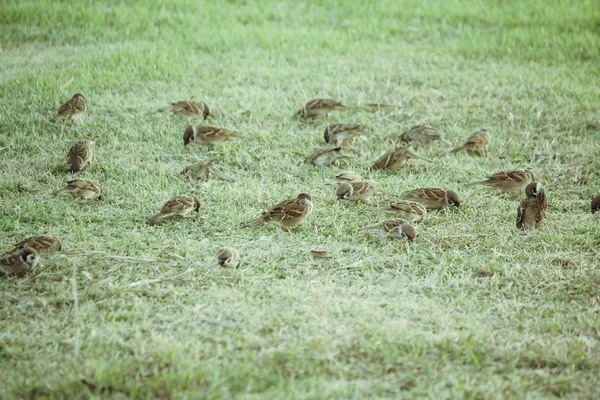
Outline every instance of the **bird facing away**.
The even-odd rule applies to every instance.
[[[419,203],[415,201],[405,200],[399,200],[389,206],[386,210],[394,213],[400,218],[404,219],[412,224],[424,220],[427,214],[426,207]]]
[[[341,182],[338,186],[336,190],[336,200],[339,201],[343,200],[358,201],[369,203],[371,198],[377,191],[376,183],[372,181],[353,181],[351,182]]]
[[[217,264],[223,267],[229,267],[236,268],[239,264],[239,254],[237,250],[233,248],[223,248],[218,251],[217,256]]]
[[[531,230],[539,228],[545,218],[548,205],[546,195],[542,185],[538,182],[531,182],[525,189],[526,199],[522,200],[517,211],[517,219],[516,224],[517,228],[525,230]]]
[[[425,206],[429,210],[439,210],[449,206],[454,206],[458,207],[461,205],[461,201],[456,192],[442,188],[420,188],[400,194],[399,199],[415,201]]]
[[[188,126],[185,130],[183,136],[184,145],[188,145],[191,141],[201,145],[212,145],[226,141],[246,138],[229,130],[216,127],[197,124]]]
[[[600,210],[600,194],[592,199],[591,208],[592,215],[593,214]]]
[[[213,175],[219,179],[230,182],[233,182],[233,179],[222,173],[214,164],[215,160],[202,160],[194,164],[189,165],[184,168],[180,173],[183,177],[187,177],[193,179],[201,180],[205,180],[209,179]]]
[[[313,205],[311,196],[306,193],[300,193],[296,198],[283,200],[265,212],[258,218],[240,226],[245,227],[264,222],[271,222],[271,221],[280,223],[284,231],[288,231],[297,226],[306,219],[307,216],[311,213]]]
[[[74,123],[81,121],[84,115],[86,108],[86,99],[84,95],[80,93],[75,93],[71,99],[61,105],[55,117],[52,118],[51,122],[55,122],[58,120],[69,120]]]
[[[375,232],[381,235],[389,238],[405,240],[411,242],[415,239],[417,235],[414,227],[407,221],[401,218],[397,218],[384,221],[378,224],[361,228],[361,230]]]
[[[479,131],[471,134],[468,138],[465,144],[452,150],[453,154],[454,153],[465,151],[470,154],[476,154],[482,156],[487,155],[487,148],[490,143],[490,136],[487,130],[483,129]]]
[[[315,99],[307,102],[296,114],[296,115],[305,119],[314,119],[323,116],[327,116],[328,113],[337,110],[343,110],[348,108],[342,104],[343,103],[330,99]]]
[[[501,192],[513,192],[522,190],[530,183],[536,180],[534,174],[529,170],[512,170],[508,171],[501,171],[497,172],[492,175],[487,177],[487,179],[467,184],[467,186],[478,185],[483,185],[494,188]]]
[[[323,166],[329,166],[333,165],[340,159],[348,158],[352,158],[352,157],[341,154],[341,146],[335,147],[319,148],[308,158],[309,162],[318,167]]]
[[[194,195],[188,194],[173,197],[164,204],[159,213],[155,215],[148,220],[148,224],[152,226],[159,222],[162,219],[175,216],[187,217],[194,211],[199,212],[200,204],[200,199]]]
[[[346,182],[361,181],[362,177],[357,173],[352,171],[344,171],[335,176],[337,183]]]
[[[85,179],[74,179],[67,181],[67,186],[66,186],[53,194],[55,195],[62,192],[66,192],[70,194],[75,198],[85,199],[83,200],[97,199],[102,200],[102,190],[99,184],[89,180]]]
[[[189,120],[193,118],[203,118],[205,121],[211,114],[209,106],[203,101],[186,100],[172,103],[168,106],[162,108],[157,111],[162,112],[171,112],[173,116],[178,116],[183,117]]]
[[[411,146],[406,146],[402,145],[385,153],[372,165],[372,169],[396,170],[408,164],[411,158],[417,158],[431,163],[432,161],[428,160],[428,159],[418,155],[414,152]]]
[[[22,250],[27,247],[34,249],[39,255],[49,254],[61,251],[62,247],[61,243],[58,238],[51,236],[39,235],[28,237],[13,246],[13,251],[18,251]]]
[[[364,136],[373,136],[374,134],[370,132],[365,130],[361,125],[357,124],[352,124],[336,123],[334,124],[330,124],[325,130],[323,135],[326,143],[331,143],[337,146],[341,146],[359,137]]]
[[[400,140],[407,143],[416,143],[420,145],[428,145],[436,141],[440,141],[447,147],[451,146],[451,143],[444,139],[440,133],[429,125],[416,125],[399,136]]]
[[[20,252],[7,253],[0,256],[0,270],[10,275],[22,276],[34,270],[39,262],[39,256],[36,250],[30,247],[26,247],[19,251]]]
[[[67,159],[67,164],[70,172],[77,172],[81,171],[87,167],[88,165],[91,166],[93,155],[91,144],[90,140],[85,139],[81,140],[77,140],[71,147],[68,152]]]

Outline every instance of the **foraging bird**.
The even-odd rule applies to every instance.
[[[404,166],[409,163],[410,159],[415,158],[421,159],[428,162],[433,162],[428,159],[418,155],[415,153],[410,145],[408,146],[403,145],[396,148],[388,151],[385,153],[373,164],[371,168],[375,170],[376,169],[396,170]]]
[[[64,120],[67,119],[74,123],[81,121],[84,115],[86,108],[86,99],[84,95],[80,93],[75,93],[71,99],[61,105],[55,117],[51,118],[51,122],[55,122],[60,119]]]
[[[416,238],[417,234],[415,228],[407,221],[401,218],[397,218],[384,221],[378,224],[361,228],[361,230],[368,231],[373,231],[388,238],[401,239],[411,242]]]
[[[468,138],[465,144],[450,151],[454,153],[465,151],[470,154],[473,153],[482,156],[487,154],[487,148],[490,143],[490,136],[486,129],[481,130],[471,134]]]
[[[78,172],[83,170],[87,165],[91,166],[93,155],[91,144],[90,140],[85,139],[81,140],[77,140],[68,151],[67,160],[67,164],[70,172]]]
[[[449,206],[454,206],[458,207],[461,205],[461,201],[456,192],[442,188],[419,188],[404,193],[397,197],[401,199],[415,201],[425,206],[429,210],[439,210]]]
[[[427,212],[426,207],[419,203],[415,201],[405,200],[399,200],[389,206],[386,210],[394,213],[400,218],[404,219],[410,223],[414,223],[422,221],[426,216]]]
[[[199,212],[200,204],[199,198],[194,195],[188,194],[184,195],[176,196],[170,199],[164,204],[159,213],[150,218],[147,222],[151,226],[156,224],[162,219],[174,216],[180,216],[185,217],[190,215],[194,211]]]
[[[61,251],[62,247],[61,243],[58,238],[52,236],[38,235],[34,235],[36,236],[31,236],[24,239],[20,242],[14,245],[12,251],[18,251],[22,250],[27,247],[32,248],[40,255],[53,253]]]
[[[600,194],[592,199],[591,207],[592,213],[593,214],[598,211],[600,210]]]
[[[207,180],[213,175],[219,179],[230,182],[233,182],[234,180],[221,172],[214,164],[214,160],[202,160],[194,164],[189,165],[184,168],[180,173],[180,175],[194,179],[203,180]]]
[[[362,177],[358,174],[356,172],[350,171],[344,171],[335,176],[337,183],[346,182],[361,181]]]
[[[191,142],[195,142],[201,145],[213,145],[221,142],[238,139],[246,138],[232,131],[211,126],[197,124],[188,126],[185,130],[183,136],[184,146]]]
[[[358,201],[369,203],[371,198],[377,191],[376,183],[372,181],[353,181],[351,182],[343,182],[339,184],[336,190],[336,200],[339,201],[343,200]]]
[[[89,180],[85,179],[75,179],[67,181],[67,186],[57,191],[53,195],[63,192],[67,192],[75,198],[80,198],[85,200],[96,199],[102,200],[102,190],[99,184]]]
[[[22,276],[34,270],[39,262],[39,256],[36,250],[30,247],[25,247],[17,253],[16,252],[4,254],[0,256],[0,270],[10,275]]]
[[[296,114],[296,115],[306,119],[314,119],[323,116],[327,116],[328,113],[335,110],[343,110],[348,108],[338,101],[327,99],[315,99],[307,102]]]
[[[218,251],[217,258],[217,264],[223,267],[230,267],[234,268],[238,266],[239,262],[239,254],[237,250],[233,248],[223,248]]]
[[[546,194],[542,186],[539,182],[531,182],[525,189],[526,199],[522,200],[517,211],[517,217],[516,224],[517,228],[525,230],[531,230],[539,228],[545,218],[548,205]]]
[[[258,218],[240,226],[242,227],[246,227],[264,222],[277,222],[281,224],[283,230],[287,231],[297,226],[306,219],[307,216],[311,213],[313,205],[311,196],[306,193],[300,193],[296,198],[283,200],[265,212]]]
[[[180,116],[185,118],[189,120],[196,117],[202,117],[205,121],[211,114],[210,109],[206,102],[201,101],[187,100],[185,101],[180,101],[172,103],[168,106],[162,108],[157,111],[162,112],[171,112],[175,116]]]
[[[530,183],[536,180],[534,174],[529,170],[511,170],[509,171],[499,171],[488,177],[484,180],[470,183],[466,186],[479,185],[483,185],[491,187],[503,192],[510,192],[519,191],[526,187]]]
[[[416,125],[412,127],[412,128],[400,135],[399,139],[407,143],[415,142],[419,144],[425,145],[429,145],[435,141],[440,141],[447,147],[451,146],[451,143],[444,139],[438,131],[428,125]]]
[[[365,130],[361,125],[357,124],[350,124],[336,123],[334,124],[330,124],[325,130],[323,135],[326,143],[335,143],[336,146],[341,146],[347,142],[351,141],[361,136],[371,136],[375,134]]]
[[[308,159],[309,162],[316,166],[329,166],[333,165],[340,159],[348,158],[352,158],[352,157],[341,154],[341,146],[333,147],[320,148],[315,151]]]

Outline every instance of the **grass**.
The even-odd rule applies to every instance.
[[[1,1],[0,13],[0,249],[31,234],[54,234],[71,253],[46,258],[38,271],[26,278],[0,278],[0,393],[3,398],[373,398],[599,398],[599,223],[588,211],[592,196],[599,193],[600,8],[592,1],[423,1],[213,2]],[[459,192],[465,207],[430,214],[414,243],[407,245],[357,233],[357,229],[385,218],[376,205],[336,203],[329,182],[339,169],[356,170],[389,192],[442,184]],[[437,160],[432,166],[417,160],[402,173],[372,172],[367,167],[405,130],[418,123],[430,123],[456,144],[483,126],[493,135],[488,158],[446,154],[437,146],[419,152]],[[518,198],[498,196],[481,187],[463,186],[497,170],[530,167],[547,189],[551,208],[543,229],[523,234],[514,228]],[[212,148],[183,148],[181,136],[186,123],[155,113],[165,103],[193,97],[207,101],[218,112],[212,123],[253,138]],[[322,141],[322,131],[328,122],[359,122],[379,135],[350,147],[359,156],[340,168],[316,169],[302,162]],[[49,195],[66,182],[65,153],[78,137],[95,141],[96,163],[80,176],[102,182],[105,201],[85,202]],[[292,234],[271,226],[236,229],[274,203],[303,191],[313,194],[314,214]],[[337,112],[316,123],[300,122],[291,116],[307,99],[330,96],[352,106],[381,101],[399,107],[374,111]],[[200,216],[149,227],[144,223],[170,196],[196,192],[203,201]],[[236,182],[187,182],[176,177],[183,166],[205,157],[215,157],[223,172],[236,178]],[[88,115],[83,125],[49,124],[53,111],[76,91],[88,97]],[[218,269],[213,257],[223,245],[239,248],[244,263],[237,269]],[[312,260],[311,249],[329,250],[332,260]]]

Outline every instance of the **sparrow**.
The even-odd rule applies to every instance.
[[[86,139],[81,140],[77,140],[68,151],[67,160],[67,164],[70,172],[76,172],[81,171],[89,165],[91,166],[93,154],[90,141]]]
[[[483,185],[495,188],[501,192],[511,192],[520,191],[530,183],[536,180],[534,174],[529,170],[513,170],[509,171],[499,171],[488,177],[484,180],[470,183],[466,186],[479,185]]]
[[[199,212],[200,202],[199,198],[194,195],[188,194],[186,195],[176,196],[167,201],[163,206],[158,214],[155,215],[147,221],[150,226],[154,225],[164,218],[175,216],[187,217],[193,211]]]
[[[591,207],[593,215],[595,212],[600,210],[600,194],[592,199]]]
[[[455,153],[463,151],[467,151],[469,153],[474,153],[480,155],[486,155],[488,146],[490,142],[490,136],[487,130],[483,129],[470,135],[465,144],[452,150],[451,152]]]
[[[281,224],[283,230],[287,231],[297,226],[311,213],[313,205],[311,196],[306,193],[300,193],[296,198],[283,200],[265,212],[258,218],[243,225],[240,227],[245,227],[264,222],[269,222],[273,221]]]
[[[414,223],[422,221],[426,216],[427,212],[425,206],[415,201],[405,200],[399,200],[391,205],[385,210],[396,213],[400,218],[404,219],[410,223]]]
[[[327,116],[328,113],[335,110],[343,110],[348,108],[338,101],[327,99],[315,99],[306,103],[304,107],[299,110],[296,115],[306,119],[314,119],[323,116]]]
[[[320,250],[319,250],[310,250],[310,253],[313,258],[324,259],[329,259],[333,257],[326,251]]]
[[[361,181],[362,177],[358,174],[356,172],[350,171],[344,171],[335,176],[337,183],[346,182]]]
[[[205,121],[211,113],[210,109],[206,102],[201,101],[187,100],[185,101],[180,101],[172,103],[168,106],[162,108],[157,111],[162,112],[171,112],[175,116],[180,116],[184,117],[189,120],[195,117],[202,117]]]
[[[526,199],[522,200],[517,211],[517,217],[516,224],[517,228],[530,230],[539,228],[543,221],[544,220],[548,205],[544,189],[539,182],[533,182],[528,184],[525,189]]]
[[[338,186],[336,190],[336,200],[339,201],[344,200],[357,201],[361,201],[366,203],[370,202],[370,199],[377,191],[376,183],[372,181],[353,181],[351,182],[341,182]]]
[[[313,165],[318,166],[328,166],[333,165],[340,159],[349,158],[353,158],[340,153],[342,147],[338,146],[336,147],[332,147],[320,148],[314,151],[314,152],[308,159]]]
[[[36,250],[37,253],[41,255],[45,254],[49,254],[61,251],[62,247],[61,243],[58,238],[51,236],[47,236],[38,235],[34,236],[28,237],[13,246],[13,251],[18,251],[22,250],[27,247]]]
[[[86,107],[86,99],[84,95],[80,93],[75,93],[70,100],[61,105],[55,117],[52,118],[51,122],[55,122],[60,119],[70,119],[73,123],[80,121],[83,117]]]
[[[218,251],[217,256],[217,264],[223,267],[230,267],[234,268],[238,266],[239,262],[239,254],[237,250],[233,248],[223,248]]]
[[[431,163],[432,161],[428,160],[428,159],[418,155],[415,153],[410,145],[408,146],[403,145],[389,151],[385,153],[372,165],[371,169],[379,169],[396,170],[404,166],[409,162],[411,158],[418,158]]]
[[[378,224],[361,228],[364,231],[374,231],[381,235],[395,239],[402,239],[411,242],[415,239],[417,235],[414,227],[407,221],[400,218],[390,219]]]
[[[439,141],[443,143],[447,147],[451,146],[451,143],[444,139],[439,132],[430,126],[426,125],[415,125],[409,130],[400,135],[399,139],[407,143],[415,142],[419,144],[425,145],[429,145],[435,141]]]
[[[352,124],[334,123],[336,124],[331,124],[325,129],[324,134],[324,139],[326,143],[335,143],[336,146],[342,146],[346,142],[351,141],[355,139],[360,136],[374,135],[374,134],[365,130],[361,125],[357,124]]]
[[[198,124],[196,125],[189,125],[185,130],[183,136],[184,145],[186,145],[193,141],[202,145],[213,145],[217,143],[235,139],[246,138],[232,131],[215,127]]]
[[[461,201],[456,192],[442,188],[419,188],[404,193],[399,196],[399,199],[415,201],[423,205],[429,210],[438,210],[448,206],[461,206]]]
[[[67,181],[67,186],[57,191],[52,195],[56,195],[64,191],[69,193],[75,198],[80,198],[85,200],[96,199],[102,200],[102,190],[100,186],[96,183],[86,179],[75,179]]]
[[[184,168],[180,173],[183,177],[188,177],[194,179],[203,180],[207,180],[213,175],[222,180],[230,182],[233,182],[233,179],[222,173],[214,164],[214,160],[202,160],[194,164],[189,165]]]
[[[36,250],[30,247],[25,247],[19,252],[7,253],[0,256],[0,270],[6,273],[21,276],[33,271],[39,262],[39,256]]]

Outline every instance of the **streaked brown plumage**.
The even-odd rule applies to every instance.
[[[312,119],[327,115],[330,112],[336,110],[343,110],[348,108],[341,103],[337,101],[329,99],[315,99],[307,102],[296,114],[296,115],[306,119]]]
[[[239,262],[239,254],[237,250],[233,248],[223,248],[218,251],[217,256],[217,264],[223,267],[230,267],[234,268],[238,266]]]
[[[531,182],[525,189],[526,199],[522,200],[517,211],[517,219],[516,224],[517,228],[527,230],[537,229],[542,223],[544,221],[548,205],[546,195],[542,185],[538,182]]]
[[[337,146],[341,146],[348,142],[353,140],[361,136],[371,136],[375,134],[365,130],[362,126],[358,124],[353,124],[335,123],[329,125],[325,130],[323,135],[326,143],[331,143]]]
[[[348,158],[352,158],[352,157],[341,154],[341,147],[337,146],[338,147],[332,147],[320,148],[315,151],[308,159],[313,165],[318,166],[329,166],[333,165],[340,159]]]
[[[167,106],[162,108],[157,111],[162,112],[170,112],[176,116],[180,116],[184,117],[189,120],[189,119],[197,117],[202,117],[205,121],[211,113],[210,109],[206,102],[202,101],[188,100],[171,103],[169,106]]]
[[[502,192],[510,192],[519,191],[526,187],[530,183],[536,180],[534,174],[529,170],[511,170],[509,171],[501,171],[497,172],[483,180],[467,184],[467,186],[476,185],[483,185],[492,187]]]
[[[406,146],[402,145],[385,153],[372,165],[371,169],[377,169],[396,170],[408,164],[411,158],[416,158],[432,163],[428,159],[418,155],[414,152],[411,146]]]
[[[442,188],[419,188],[400,194],[399,199],[415,201],[425,206],[429,210],[438,210],[450,206],[461,206],[461,201],[456,192]]]
[[[96,199],[102,200],[102,190],[99,184],[89,180],[85,179],[75,179],[67,181],[67,186],[54,193],[55,195],[61,192],[67,192],[76,198],[80,198],[85,200]]]
[[[37,253],[41,255],[45,254],[49,254],[61,251],[62,247],[61,243],[58,238],[52,236],[38,235],[34,235],[26,238],[13,246],[13,251],[19,251],[27,247],[32,248],[37,251]]]
[[[88,166],[91,166],[93,155],[91,144],[90,140],[85,139],[81,140],[77,140],[71,147],[68,152],[67,159],[67,164],[70,171],[75,172],[81,171]]]
[[[194,142],[203,145],[213,145],[222,142],[237,139],[246,138],[232,131],[226,129],[205,125],[197,124],[188,126],[185,130],[183,136],[184,145]]]
[[[410,143],[414,142],[423,145],[428,145],[436,141],[441,141],[446,147],[451,146],[451,143],[444,139],[439,132],[430,126],[426,125],[415,125],[410,129],[402,134],[399,138],[406,143]]]
[[[592,213],[593,214],[598,211],[600,211],[600,194],[592,199],[591,207]]]
[[[398,217],[406,220],[412,224],[418,222],[422,221],[426,216],[427,212],[425,206],[415,201],[405,200],[399,200],[389,206],[386,210],[395,213]]]
[[[362,177],[357,173],[352,171],[344,171],[335,176],[337,183],[345,182],[360,181],[361,181]]]
[[[417,234],[415,228],[407,221],[401,218],[397,218],[384,221],[378,224],[361,228],[361,230],[370,231],[374,231],[381,235],[389,238],[406,240],[412,242],[416,238]]]
[[[222,173],[214,164],[215,160],[202,160],[194,164],[186,166],[180,173],[182,176],[191,178],[192,179],[205,180],[209,179],[213,175],[219,179],[231,182],[233,182],[233,179]]]
[[[154,225],[164,218],[175,216],[180,216],[185,217],[189,215],[194,211],[199,212],[200,204],[200,200],[197,196],[189,194],[177,196],[170,199],[164,204],[159,213],[155,215],[148,220],[148,225]]]
[[[336,190],[336,201],[346,200],[355,201],[360,201],[368,203],[373,195],[377,192],[377,186],[375,182],[371,181],[354,181],[350,182],[340,182]]]
[[[487,154],[487,148],[490,143],[490,136],[486,129],[481,130],[471,134],[468,138],[465,144],[452,150],[453,153],[464,151],[468,153],[473,153],[482,156]]]
[[[283,230],[289,231],[288,230],[297,226],[311,213],[313,205],[311,196],[306,193],[300,193],[296,198],[283,200],[262,214],[259,218],[242,225],[241,227],[245,227],[264,222],[277,222],[281,224]]]
[[[73,122],[77,122],[82,119],[85,112],[86,106],[86,99],[84,95],[80,93],[77,93],[72,96],[72,98],[60,106],[57,115],[50,121],[54,122],[60,119],[68,119]]]
[[[38,264],[39,260],[39,256],[36,250],[30,247],[26,247],[17,252],[6,253],[0,256],[0,270],[10,275],[22,276],[34,270]]]

